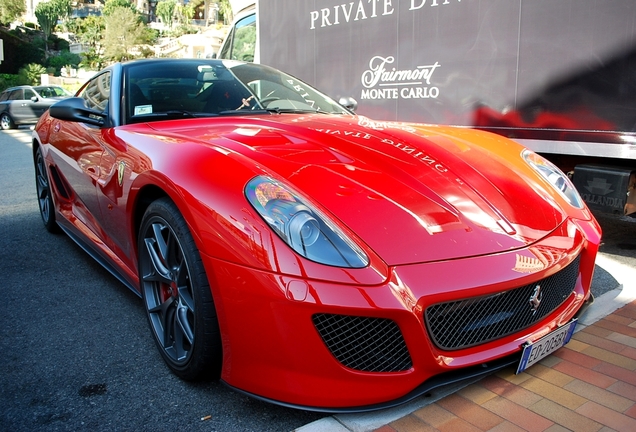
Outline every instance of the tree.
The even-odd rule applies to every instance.
[[[35,10],[35,16],[38,20],[38,24],[40,24],[40,28],[44,34],[44,47],[46,52],[48,52],[49,48],[48,40],[51,35],[59,17],[54,2],[43,2],[38,4]]]
[[[195,9],[192,3],[187,4],[189,5],[184,6],[180,4],[176,4],[175,11],[173,15],[177,17],[178,22],[183,25],[188,25],[194,16],[195,13]]]
[[[70,15],[72,8],[71,0],[51,0],[46,2],[42,2],[37,5],[35,9],[35,15],[41,28],[45,35],[45,40],[47,40],[55,28],[57,22],[61,19],[65,19]]]
[[[222,15],[226,24],[230,24],[233,18],[232,9],[232,7],[229,0],[219,0],[218,2],[220,15],[221,14]]]
[[[99,49],[105,27],[104,20],[104,16],[89,15],[85,18],[76,18],[70,21],[68,24],[69,31],[75,34],[81,43],[91,48]]]
[[[111,15],[114,10],[118,8],[126,8],[136,13],[138,13],[135,5],[128,0],[106,0],[106,1],[102,10],[102,15],[107,16]]]
[[[160,18],[162,22],[170,28],[172,28],[173,24],[173,19],[175,12],[177,1],[175,0],[162,0],[157,4],[156,9],[156,15]]]
[[[64,20],[68,19],[69,16],[71,16],[73,9],[73,0],[52,0],[56,5],[58,9],[59,13],[59,18],[60,20]]]
[[[138,15],[129,8],[120,7],[112,10],[110,14],[104,18],[105,26],[104,39],[103,43],[106,57],[119,61],[128,60],[135,56],[129,51],[136,45],[142,42],[144,37],[145,29],[143,24],[139,22]]]
[[[0,0],[0,23],[4,23],[6,24],[11,22],[26,12],[26,2],[23,0]]]
[[[94,69],[101,69],[103,63],[102,48],[102,41],[105,29],[104,16],[89,15],[85,18],[75,18],[66,23],[70,32],[74,33],[78,39],[88,50],[82,53],[82,57],[81,65]]]
[[[43,2],[39,3],[35,9],[35,14],[41,29],[45,36],[45,41],[50,36],[59,18],[58,10],[53,1]]]

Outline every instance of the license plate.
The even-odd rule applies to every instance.
[[[516,372],[517,375],[540,360],[568,343],[573,333],[577,323],[576,319],[557,329],[538,340],[532,343],[527,343],[523,345],[523,351],[521,359]]]

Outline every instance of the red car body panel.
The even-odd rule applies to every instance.
[[[410,125],[403,125],[407,132],[394,127],[389,131],[375,130],[360,126],[349,119],[330,119],[330,123],[319,117],[291,119],[283,125],[262,119],[232,121],[223,134],[223,127],[212,124],[202,130],[193,124],[189,129],[161,125],[162,132],[204,143],[218,144],[249,159],[249,163],[258,165],[295,185],[352,229],[386,261],[391,264],[422,262],[497,252],[518,247],[541,238],[563,220],[563,216],[549,196],[527,196],[529,169],[517,173],[506,161],[506,154],[501,150],[511,142],[491,136],[485,141],[495,141],[499,152],[498,156],[484,152],[461,136],[467,132],[441,128],[417,129]],[[512,237],[497,223],[502,220],[516,230]],[[474,157],[473,163],[479,162],[479,166],[471,167],[461,158]],[[515,145],[512,153],[518,155],[521,149]],[[424,250],[418,247],[423,241],[429,246]],[[471,131],[473,139],[477,132]]]
[[[572,319],[589,295],[590,274],[597,249],[593,242],[600,240],[600,231],[593,227],[580,228],[576,223],[568,222],[556,233],[535,246],[497,255],[392,268],[390,278],[385,284],[371,287],[300,280],[247,269],[206,257],[206,264],[219,278],[216,285],[224,288],[215,293],[222,314],[223,332],[228,334],[224,348],[234,355],[223,364],[223,379],[232,386],[275,400],[309,406],[345,407],[355,405],[363,406],[397,398],[407,393],[432,376],[469,366],[482,364],[503,356],[517,352],[523,343],[536,340]],[[424,327],[422,313],[429,305],[455,299],[486,295],[522,285],[528,280],[536,280],[537,274],[522,274],[514,268],[519,256],[534,257],[542,247],[563,253],[567,259],[581,252],[580,275],[573,295],[545,321],[516,334],[471,348],[451,352],[438,349],[431,341]],[[311,316],[319,311],[391,318],[401,327],[414,365],[410,371],[384,374],[355,372],[342,366],[324,347],[311,321]],[[307,298],[291,301],[290,286],[294,283],[307,284]],[[574,247],[553,248],[555,243],[564,243]],[[558,269],[552,268],[538,273],[542,276]],[[266,326],[245,323],[276,323]],[[254,363],[254,356],[259,356],[259,361]],[[591,240],[582,240],[585,234]],[[272,381],[280,384],[273,388]]]
[[[357,116],[295,115],[269,115],[181,120],[103,128],[58,120],[44,114],[34,134],[51,171],[58,222],[79,236],[112,265],[127,284],[138,291],[137,247],[140,199],[157,191],[170,197],[186,220],[203,260],[215,301],[223,345],[222,379],[233,387],[264,398],[295,406],[337,408],[373,405],[401,398],[434,376],[518,353],[523,343],[533,341],[571,320],[590,296],[590,287],[601,230],[587,209],[574,208],[520,158],[522,147],[504,138],[483,132],[456,128],[373,122]],[[451,351],[438,348],[427,331],[423,312],[431,305],[503,292],[554,275],[578,257],[580,261],[576,285],[570,296],[543,320],[523,330],[478,345]],[[326,214],[370,257],[365,268],[340,268],[317,263],[299,256],[274,233],[244,197],[245,185],[258,174],[282,180]],[[341,364],[325,346],[311,318],[321,313],[393,319],[401,330],[413,364],[407,371],[384,373],[355,371]]]

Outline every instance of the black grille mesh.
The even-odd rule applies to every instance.
[[[425,320],[430,337],[439,348],[447,350],[456,350],[484,343],[513,333],[530,326],[544,318],[562,304],[573,291],[579,272],[579,257],[560,271],[538,282],[493,295],[433,305],[425,310]],[[534,314],[529,302],[539,284],[541,288],[541,303]]]
[[[412,366],[412,361],[400,329],[394,321],[388,319],[328,314],[315,314],[313,318],[313,322],[321,337],[336,359],[345,366],[355,370],[370,372],[393,372],[409,370]]]

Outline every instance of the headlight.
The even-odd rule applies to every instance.
[[[580,209],[584,208],[584,202],[568,177],[558,168],[545,158],[525,148],[522,153],[523,159],[536,171],[545,179],[573,206]]]
[[[246,197],[251,204],[277,235],[295,251],[302,256],[316,262],[328,265],[350,268],[362,268],[367,266],[369,261],[365,253],[324,215],[303,201],[287,187],[272,179],[258,175],[247,184],[245,191]]]

